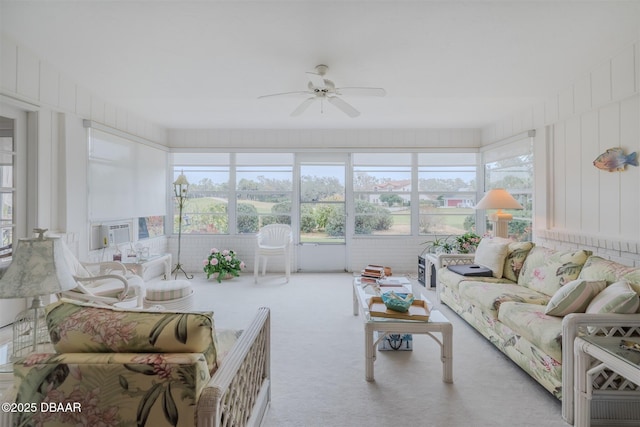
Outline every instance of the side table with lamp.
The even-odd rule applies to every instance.
[[[40,297],[76,288],[77,284],[64,258],[63,241],[57,237],[44,237],[45,229],[33,229],[39,237],[19,239],[12,255],[12,261],[7,270],[0,280],[0,298],[6,299],[19,298],[33,298],[30,307],[17,315],[13,323],[13,334],[11,355],[9,360],[14,361],[36,352],[47,352],[50,348],[50,341],[44,316],[44,306]]]

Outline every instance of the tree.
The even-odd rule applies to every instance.
[[[381,202],[386,204],[390,207],[394,206],[395,205],[401,205],[404,203],[404,199],[402,199],[399,195],[395,194],[382,194],[379,198]]]
[[[247,203],[238,203],[237,208],[238,213],[237,218],[237,224],[238,232],[243,233],[253,233],[258,232],[259,227],[259,223],[258,212],[255,206],[251,204]]]

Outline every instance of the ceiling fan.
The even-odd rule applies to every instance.
[[[321,64],[315,67],[316,72],[307,72],[309,80],[306,91],[285,92],[259,96],[259,99],[278,96],[301,95],[309,96],[291,113],[291,116],[298,116],[304,112],[310,105],[316,101],[320,101],[322,106],[323,101],[327,101],[352,118],[359,116],[361,113],[348,103],[338,96],[340,95],[367,96],[385,96],[386,92],[383,88],[360,87],[345,87],[337,88],[333,82],[324,77],[329,67],[325,65]]]

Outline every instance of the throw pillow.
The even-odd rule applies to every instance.
[[[586,309],[586,313],[606,313],[629,314],[634,313],[640,303],[640,297],[629,284],[626,280],[622,280],[608,286],[593,299]]]
[[[584,313],[590,303],[595,296],[606,288],[606,281],[589,281],[582,279],[578,279],[564,285],[553,295],[546,308],[545,314],[555,316],[564,316],[571,313]]]
[[[534,247],[534,243],[530,242],[509,242],[508,252],[505,261],[503,272],[503,277],[516,283],[525,260],[530,251]]]
[[[502,278],[505,259],[508,252],[509,240],[497,238],[483,238],[477,248],[475,254],[475,263],[488,268],[493,272],[493,277],[498,278]]]
[[[89,303],[82,303],[63,299],[46,306],[46,320],[50,336],[56,352],[61,353],[202,353],[211,372],[217,366],[216,350],[214,340],[213,312],[181,312],[125,309],[99,306]]]

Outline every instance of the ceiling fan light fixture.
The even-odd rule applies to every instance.
[[[358,117],[361,113],[337,95],[372,96],[385,96],[386,92],[383,88],[360,87],[351,87],[337,88],[333,81],[323,78],[329,69],[328,65],[320,64],[315,67],[316,72],[306,72],[309,78],[306,91],[288,92],[265,95],[257,97],[262,98],[277,96],[294,95],[304,95],[308,96],[291,114],[291,116],[297,116],[303,113],[314,100],[321,100],[321,113],[324,113],[322,102],[325,98],[330,103],[347,115],[352,118]]]

